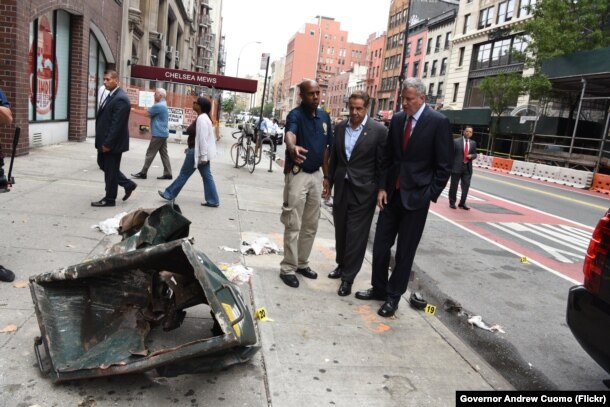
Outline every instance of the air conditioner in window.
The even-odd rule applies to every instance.
[[[174,57],[174,50],[173,46],[170,46],[168,50],[166,52],[166,57],[171,59],[172,58]]]

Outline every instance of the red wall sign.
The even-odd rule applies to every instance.
[[[257,81],[248,79],[209,74],[200,72],[154,67],[139,65],[131,65],[131,76],[137,78],[162,81],[195,85],[208,87],[222,90],[226,90],[249,93],[255,93],[257,90]]]

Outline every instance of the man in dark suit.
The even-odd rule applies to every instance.
[[[463,136],[454,140],[454,159],[452,168],[449,195],[449,205],[452,209],[456,209],[455,203],[457,196],[457,187],[459,181],[461,188],[461,196],[458,206],[465,210],[471,209],[466,205],[466,201],[472,175],[473,171],[472,161],[477,158],[476,146],[476,142],[470,139],[473,133],[473,128],[470,126],[466,126],[463,132]]]
[[[401,93],[403,112],[394,114],[391,120],[387,141],[383,156],[378,186],[377,204],[381,210],[377,224],[373,248],[373,265],[372,288],[356,292],[356,298],[366,300],[380,300],[385,301],[377,313],[383,317],[390,317],[395,314],[401,296],[406,292],[415,254],[424,228],[431,200],[435,203],[449,180],[453,155],[453,146],[449,120],[441,114],[429,108],[425,103],[426,86],[418,78],[408,78],[403,82]],[[395,259],[396,264],[389,278],[388,273],[392,247],[398,234],[398,240]]]
[[[138,185],[127,178],[120,170],[120,165],[122,153],[129,150],[129,135],[128,124],[131,106],[127,95],[118,85],[118,73],[113,70],[106,70],[103,78],[106,89],[109,93],[100,105],[96,120],[96,128],[95,147],[98,151],[97,161],[100,169],[104,170],[106,190],[105,197],[98,201],[92,202],[91,206],[98,207],[115,206],[119,185],[126,189],[123,200],[127,200]]]
[[[335,128],[335,143],[331,150],[329,169],[329,181],[332,189],[334,185],[333,212],[335,235],[337,268],[328,275],[329,278],[341,278],[342,282],[338,290],[338,296],[350,295],[353,282],[362,265],[366,249],[371,224],[375,209],[380,164],[387,135],[387,130],[385,126],[369,118],[367,114],[370,98],[366,92],[358,90],[350,95],[348,105],[350,116],[348,121],[344,121]],[[330,198],[330,188],[323,198]]]

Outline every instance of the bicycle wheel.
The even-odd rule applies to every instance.
[[[238,162],[236,166],[239,168],[244,167],[247,163],[247,149],[250,147],[240,144],[238,150]]]
[[[238,143],[234,143],[231,147],[230,152],[231,157],[236,169],[238,166],[238,155],[239,145]]]
[[[246,160],[247,167],[250,173],[253,173],[254,170],[256,165],[256,156],[253,148],[251,147],[247,147]]]
[[[256,165],[258,165],[262,159],[263,155],[262,152],[263,142],[264,138],[263,140],[260,135],[259,136],[257,139],[256,147],[254,151],[255,151],[256,161]]]

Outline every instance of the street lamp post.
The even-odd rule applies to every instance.
[[[236,77],[239,77],[239,66],[242,52],[248,45],[255,44],[261,44],[261,42],[259,41],[251,41],[246,43],[242,46],[238,55],[236,71]],[[234,103],[236,103],[236,92],[234,92]]]

